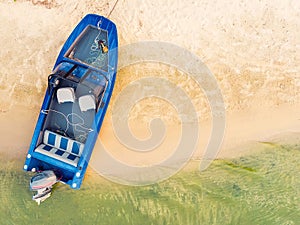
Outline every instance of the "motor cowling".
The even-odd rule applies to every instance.
[[[37,173],[36,175],[31,178],[30,185],[30,189],[34,191],[36,191],[40,189],[45,189],[43,188],[51,187],[58,181],[56,176],[54,172],[51,170],[47,170]]]

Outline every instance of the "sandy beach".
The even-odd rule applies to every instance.
[[[267,1],[259,2],[235,1],[229,4],[224,1],[158,1],[130,1],[120,0],[109,18],[114,21],[118,28],[120,46],[136,42],[150,40],[169,42],[184,48],[198,56],[216,77],[224,98],[226,109],[226,133],[218,157],[235,157],[246,153],[241,146],[248,143],[266,141],[275,135],[300,132],[300,65],[299,18],[300,6],[298,1],[281,2]],[[115,1],[103,1],[87,2],[80,0],[75,1],[43,0],[27,1],[1,1],[0,6],[0,42],[3,47],[0,53],[0,105],[1,137],[0,154],[25,155],[33,132],[34,126],[47,84],[47,77],[51,72],[55,59],[63,43],[79,20],[87,13],[95,13],[107,16],[114,5]],[[111,125],[111,108],[116,98],[129,83],[154,74],[169,79],[185,91],[193,103],[199,117],[201,132],[194,157],[200,159],[209,139],[211,124],[211,117],[208,102],[200,88],[182,72],[169,66],[145,64],[136,66],[130,66],[119,71],[113,97],[99,138],[106,144],[116,146],[112,150],[116,157],[121,157],[117,150],[122,148],[112,136],[113,132]],[[133,163],[150,163],[167,156],[175,145],[174,141],[180,137],[180,128],[176,111],[156,99],[148,99],[137,104],[128,118],[134,124],[132,129],[139,138],[146,138],[150,135],[146,123],[153,117],[162,117],[168,128],[166,142],[144,162],[138,154],[134,157],[125,157]]]

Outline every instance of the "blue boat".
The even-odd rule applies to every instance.
[[[52,74],[48,76],[48,85],[38,119],[24,165],[24,170],[33,172],[44,171],[53,171],[61,182],[68,184],[72,189],[79,189],[81,185],[96,141],[100,130],[113,89],[117,72],[118,46],[117,30],[115,24],[108,19],[102,16],[92,14],[88,14],[80,21],[64,44],[55,63]]]

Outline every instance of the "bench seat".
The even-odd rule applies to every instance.
[[[61,135],[48,130],[44,131],[43,143],[38,146],[34,151],[50,157],[61,161],[71,165],[75,167],[77,166],[79,160],[84,147],[84,144]]]

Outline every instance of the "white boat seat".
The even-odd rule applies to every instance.
[[[67,163],[76,167],[83,150],[84,146],[85,145],[81,143],[48,130],[44,130],[43,144],[39,145],[35,150],[35,152],[37,152]]]
[[[79,100],[79,106],[81,111],[84,112],[92,109],[95,110],[96,108],[95,99],[94,95],[86,95],[79,97],[78,102]]]
[[[63,87],[65,88],[61,88],[57,90],[57,99],[59,104],[66,102],[74,102],[75,100],[75,96],[74,89],[70,87]]]

